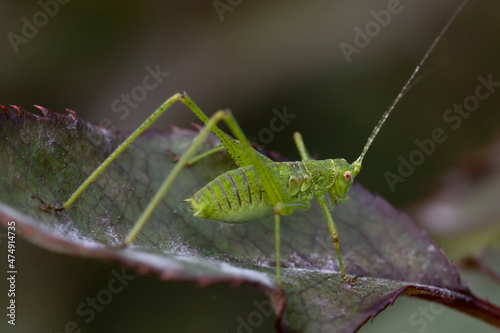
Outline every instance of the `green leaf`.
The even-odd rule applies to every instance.
[[[66,212],[45,213],[31,195],[35,195],[52,204],[64,202],[78,186],[123,140],[125,136],[88,125],[71,111],[69,115],[60,115],[39,107],[44,116],[37,116],[16,107],[2,108],[0,115],[0,154],[2,161],[0,184],[0,220],[5,227],[8,221],[16,220],[16,231],[28,240],[45,248],[65,253],[118,261],[143,273],[154,272],[162,279],[188,280],[204,285],[219,282],[255,284],[267,292],[273,301],[278,327],[290,332],[352,332],[393,302],[401,294],[437,300],[500,327],[500,309],[486,301],[476,298],[460,279],[457,270],[423,231],[416,228],[406,215],[399,212],[379,197],[374,196],[358,185],[352,186],[350,202],[335,208],[334,217],[339,230],[342,253],[347,274],[362,276],[353,287],[340,279],[335,251],[321,210],[315,202],[308,211],[299,211],[283,218],[281,238],[282,242],[283,290],[276,289],[275,283],[274,224],[272,218],[242,225],[231,225],[194,218],[188,204],[181,202],[225,170],[236,167],[224,153],[211,156],[183,170],[170,192],[142,231],[133,246],[123,249],[118,247],[173,165],[169,150],[179,155],[186,150],[196,133],[188,130],[174,129],[167,133],[155,131],[146,132],[109,166]],[[202,149],[208,149],[218,143],[212,136]]]

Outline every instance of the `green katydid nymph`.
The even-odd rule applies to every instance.
[[[189,147],[179,159],[130,231],[123,244],[127,245],[133,242],[158,205],[165,196],[173,182],[185,166],[222,149],[226,150],[239,167],[220,175],[185,201],[189,203],[196,217],[226,223],[243,223],[255,221],[273,215],[275,220],[276,280],[277,286],[281,285],[280,260],[280,240],[279,233],[281,216],[291,214],[298,208],[308,210],[312,202],[315,197],[323,211],[337,254],[341,278],[352,285],[358,277],[346,276],[341,256],[338,234],[326,198],[327,193],[333,207],[349,200],[348,193],[355,177],[360,173],[364,157],[378,133],[395,106],[405,93],[423,64],[451,23],[466,4],[464,0],[438,35],[393,102],[383,115],[369,137],[358,159],[351,163],[341,158],[337,159],[315,160],[311,158],[299,133],[294,133],[294,139],[302,160],[294,162],[275,162],[253,148],[233,116],[228,110],[222,110],[209,117],[202,111],[186,93],[178,93],[169,98],[132,133],[80,186],[62,206],[53,206],[42,203],[42,209],[50,211],[60,211],[69,208],[80,195],[105,168],[162,114],[173,104],[178,101],[186,105],[205,125]],[[223,144],[198,156],[193,156],[211,130]],[[232,133],[232,137],[223,132],[216,124],[220,121],[225,122]]]

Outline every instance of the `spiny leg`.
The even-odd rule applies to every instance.
[[[343,266],[342,258],[341,257],[337,230],[326,201],[324,197],[324,193],[318,193],[316,196],[317,199],[324,212],[328,225],[329,230],[334,242],[334,245],[337,253],[339,265],[341,276],[343,280],[350,284],[354,284],[359,276],[356,276],[353,278],[348,277],[345,273]]]
[[[211,131],[216,135],[233,159],[240,167],[253,165],[265,191],[274,206],[279,202],[286,204],[291,202],[290,196],[284,185],[281,183],[279,175],[275,174],[268,164],[274,162],[256,151],[251,145],[231,112],[227,110],[223,119],[235,137],[234,139],[219,129],[216,125],[212,126]],[[208,116],[201,110],[187,94],[183,93],[181,100],[185,105],[189,107],[196,116],[207,125],[209,120]]]
[[[206,123],[210,120],[185,93],[177,93],[168,99],[143,122],[130,136],[126,138],[106,160],[102,162],[62,205],[55,206],[47,204],[38,196],[33,196],[33,198],[38,199],[41,204],[41,208],[46,211],[61,211],[70,207],[73,203],[90,184],[106,169],[113,160],[123,152],[126,148],[170,107],[176,102],[180,101],[189,107],[193,113],[205,123]],[[237,141],[233,139],[223,132],[215,125],[211,130],[214,132],[225,147],[233,157],[238,155],[238,150],[242,148]]]
[[[249,164],[245,164],[246,161],[239,156],[241,156],[242,146],[239,142],[232,138],[221,130],[215,125],[211,130],[218,138],[236,163],[240,166],[244,166]],[[188,106],[193,113],[206,125],[208,124],[209,118],[196,104],[188,95],[184,93],[181,102]],[[228,116],[226,122],[230,121]],[[228,110],[227,112],[229,115],[230,113]]]
[[[210,131],[215,132],[220,131],[216,125],[221,119],[226,123],[239,142],[232,139],[224,133],[224,136],[231,139],[231,141],[239,146],[231,146],[234,152],[243,163],[253,164],[255,169],[261,166],[264,171],[262,177],[258,174],[260,180],[268,196],[272,196],[275,187],[282,186],[279,180],[270,167],[264,164],[264,163],[250,145],[230,111],[225,111],[219,111],[207,120],[200,117],[205,124],[205,126],[185,153],[181,157],[143,212],[127,237],[124,245],[130,244],[137,236],[158,205],[166,194],[173,181],[196,151]],[[199,108],[197,108],[193,102],[185,104],[190,107],[195,114],[205,116]],[[265,181],[265,177],[272,179],[271,183],[272,187]],[[274,194],[275,197],[281,198],[281,193]],[[283,188],[285,195],[289,194]],[[287,201],[283,200],[286,206]],[[290,201],[289,197],[284,197]],[[185,95],[184,98],[189,98]]]
[[[270,163],[274,161],[261,154],[252,148],[248,140],[239,126],[233,115],[228,111],[229,116],[225,121],[236,139],[236,140],[225,133],[216,126],[211,131],[216,135],[236,163],[241,167],[252,165],[256,165],[252,162],[256,162],[259,166],[265,163]],[[198,107],[190,97],[185,94],[183,96],[182,102],[192,110],[198,118],[206,124],[208,120],[208,116]]]
[[[200,146],[208,134],[218,122],[228,116],[228,112],[224,111],[218,111],[206,122],[206,126],[201,130],[191,145],[182,155],[153,197],[146,207],[128,235],[125,240],[124,245],[127,245],[133,242],[147,221],[166,194],[171,185],[182,169]]]

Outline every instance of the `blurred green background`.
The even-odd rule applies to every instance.
[[[441,28],[458,5],[459,1],[400,1],[402,10],[348,63],[339,46],[342,41],[353,45],[354,29],[374,20],[369,11],[386,9],[389,1],[231,1],[230,10],[218,14],[213,1],[73,1],[59,6],[58,12],[22,43],[13,48],[11,32],[21,36],[25,17],[30,23],[42,8],[36,1],[4,1],[0,11],[0,29],[4,36],[0,45],[1,104],[16,104],[32,112],[34,103],[62,113],[68,107],[93,124],[124,130],[134,130],[158,105],[175,92],[185,90],[208,115],[220,108],[230,107],[248,137],[255,137],[270,125],[274,108],[297,116],[281,131],[273,134],[273,139],[264,145],[293,159],[299,159],[292,137],[294,131],[301,132],[311,153],[319,158],[343,157],[352,162],[358,155],[374,125],[396,95]],[[498,134],[500,92],[495,92],[454,131],[443,120],[444,111],[473,93],[480,75],[500,81],[500,39],[499,2],[494,0],[476,0],[467,5],[422,69],[423,77],[399,104],[367,155],[363,171],[356,180],[400,209],[411,205],[432,192],[440,178],[462,155],[488,145]],[[138,277],[88,324],[75,311],[78,305],[107,286],[114,269],[121,271],[120,266],[49,253],[18,238],[18,326],[6,328],[17,332],[63,332],[68,321],[75,321],[83,332],[128,332],[142,330],[152,332],[233,332],[238,330],[238,318],[246,318],[257,309],[251,302],[265,300],[265,294],[249,286],[235,287],[222,285],[203,288],[179,282],[161,283],[153,277]],[[400,299],[360,332],[442,332],[495,331],[492,327],[447,308],[430,320],[425,327],[410,320],[414,313],[429,307],[429,302]],[[414,140],[428,138],[433,129],[442,127],[449,138],[393,192],[383,176],[386,171],[397,173],[399,154],[405,157],[416,148]],[[113,102],[143,85],[148,66],[170,73],[124,117]],[[493,283],[479,274],[466,272],[465,278],[474,292],[500,304],[500,292],[492,293]],[[155,128],[168,129],[172,124],[187,128],[195,118],[179,105],[155,124]],[[266,317],[266,321],[253,332],[273,331],[273,317]]]

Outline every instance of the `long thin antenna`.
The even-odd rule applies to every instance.
[[[436,46],[442,37],[465,6],[469,0],[463,0],[462,2],[452,15],[438,35],[434,40],[430,47],[427,51],[424,56],[414,70],[410,77],[401,90],[390,106],[385,112],[372,132],[365,145],[361,154],[357,160],[352,164],[354,169],[353,175],[356,176],[359,172],[361,168],[362,161],[373,141],[376,136],[396,105],[405,94],[422,66],[425,62]]]

